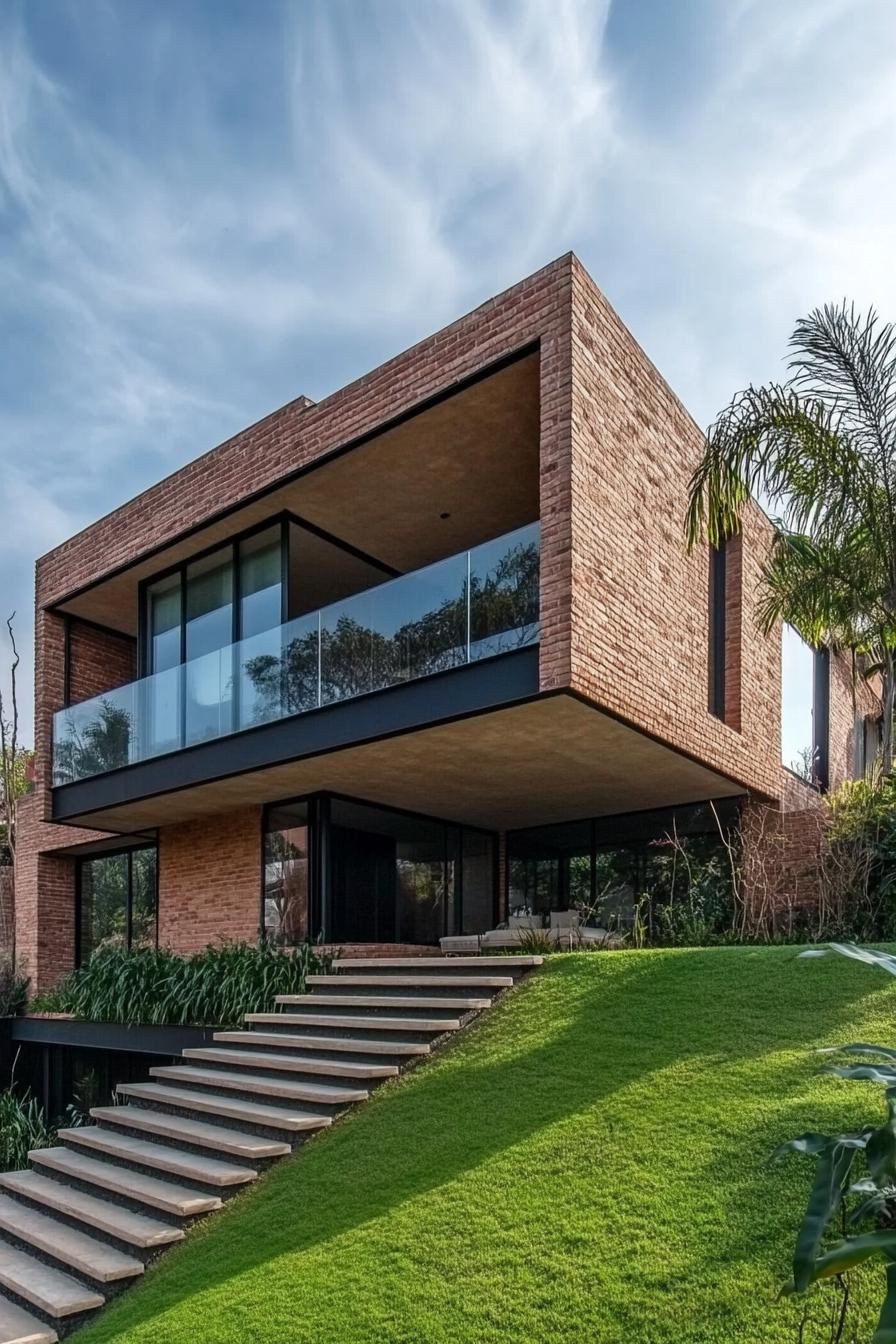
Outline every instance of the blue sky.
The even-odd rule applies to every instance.
[[[0,21],[0,608],[16,610],[29,684],[33,558],[96,517],[298,392],[318,398],[572,247],[699,421],[706,423],[744,382],[776,376],[793,319],[812,305],[846,294],[896,316],[892,255],[896,194],[896,80],[892,78],[896,9],[890,0],[482,0],[156,0],[5,0]]]

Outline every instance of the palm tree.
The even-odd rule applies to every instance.
[[[707,433],[704,454],[690,481],[686,528],[690,550],[704,539],[717,546],[738,531],[747,500],[759,497],[778,512],[772,549],[764,567],[759,619],[766,631],[785,620],[812,646],[826,645],[861,656],[864,673],[880,672],[883,691],[882,769],[893,772],[893,724],[896,658],[896,331],[872,310],[863,315],[845,302],[818,309],[799,321],[790,340],[789,377],[785,383],[749,388],[736,396]]]

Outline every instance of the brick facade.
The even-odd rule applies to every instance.
[[[111,631],[101,630],[74,618],[70,623],[69,644],[69,697],[73,704],[111,690],[135,680],[138,674],[136,640]]]
[[[0,956],[8,956],[12,954],[14,943],[15,916],[14,911],[14,884],[13,869],[10,864],[0,864]]]
[[[255,940],[259,934],[261,903],[261,809],[254,807],[162,828],[159,833],[159,944],[181,953],[192,953],[221,940]]]

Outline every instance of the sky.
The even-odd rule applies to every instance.
[[[571,248],[700,423],[708,423],[739,387],[782,375],[786,341],[796,317],[822,302],[847,296],[896,317],[896,273],[892,265],[896,200],[896,4],[885,0],[272,0],[4,0],[0,18],[0,614],[17,611],[25,740],[29,740],[34,559],[78,529],[300,392],[317,400]]]

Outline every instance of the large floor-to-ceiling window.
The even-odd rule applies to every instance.
[[[640,907],[643,918],[688,888],[690,858],[705,871],[708,864],[721,890],[730,876],[732,834],[737,822],[738,800],[724,799],[708,803],[535,827],[507,833],[508,912],[512,915],[539,915],[547,919],[552,911],[578,910],[589,922],[620,930],[630,929]]]
[[[317,796],[268,808],[265,817],[263,894],[265,935],[288,943],[321,937],[334,942],[393,942],[436,945],[441,936],[458,932],[483,932],[495,922],[495,846],[493,834],[423,816],[330,795]]]
[[[157,940],[157,849],[153,845],[115,853],[106,853],[81,859],[78,865],[77,888],[77,962],[84,966],[98,950],[113,947],[154,946]]]

